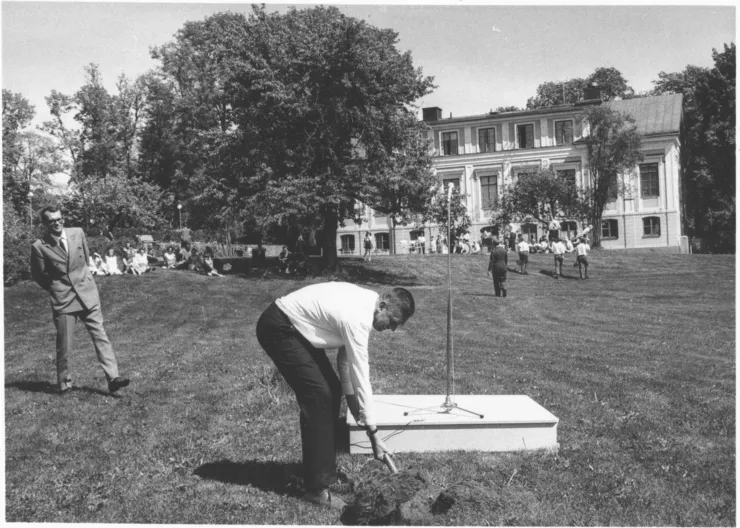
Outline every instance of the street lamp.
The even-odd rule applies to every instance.
[[[182,229],[181,214],[182,205],[179,202],[177,206],[178,212],[179,223],[179,227],[180,231]]]
[[[33,220],[33,211],[32,204],[33,192],[29,190],[28,194],[29,202],[29,220],[32,224]]]

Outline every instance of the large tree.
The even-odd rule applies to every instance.
[[[558,173],[550,167],[538,169],[532,172],[520,175],[514,184],[505,190],[491,219],[491,224],[506,225],[513,222],[519,223],[529,221],[536,221],[542,224],[547,224],[552,217],[561,217],[582,220],[586,218],[587,214],[577,186],[575,180]]]
[[[635,166],[643,158],[640,152],[641,138],[634,125],[635,120],[630,116],[617,111],[606,105],[594,105],[586,108],[582,116],[585,128],[584,141],[586,147],[588,183],[583,190],[582,198],[588,209],[591,223],[594,227],[594,244],[599,245],[601,220],[607,203],[631,192]]]
[[[686,232],[691,236],[699,236],[709,239],[718,251],[734,251],[735,193],[735,44],[725,45],[722,52],[713,49],[714,67],[710,69],[689,65],[683,71],[670,73],[660,72],[654,83],[653,94],[678,93],[683,95],[683,120],[680,157],[682,172],[682,216]]]
[[[536,95],[527,100],[527,109],[533,109],[568,104],[573,104],[582,99],[584,89],[590,85],[595,84],[601,88],[601,101],[607,101],[617,98],[629,98],[634,96],[634,91],[618,70],[612,67],[599,67],[586,78],[573,78],[563,81],[550,81],[542,83],[537,87]]]
[[[291,9],[285,14],[268,14],[265,9],[256,7],[249,18],[230,13],[216,15],[201,22],[188,23],[170,43],[158,50],[167,78],[182,84],[198,81],[178,95],[178,104],[191,107],[191,117],[204,127],[193,139],[194,146],[218,153],[203,166],[193,168],[198,187],[197,198],[239,208],[243,216],[265,231],[275,225],[319,225],[323,231],[323,252],[329,268],[336,267],[336,230],[356,200],[388,210],[407,205],[391,205],[387,199],[389,189],[406,193],[416,180],[426,185],[429,177],[425,164],[409,163],[409,156],[414,150],[410,136],[419,135],[419,129],[408,125],[415,113],[410,105],[432,89],[432,81],[413,66],[410,54],[397,51],[398,34],[390,30],[381,30],[345,15],[335,8]],[[401,168],[409,181],[400,187],[392,167]],[[361,158],[356,155],[358,147],[365,153]]]

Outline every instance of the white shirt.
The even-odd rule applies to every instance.
[[[528,243],[527,242],[523,240],[517,244],[518,251],[521,252],[527,253],[530,251],[530,247]]]
[[[564,245],[562,241],[557,242],[553,243],[552,248],[552,252],[556,255],[564,255],[566,248],[565,243]]]
[[[369,376],[368,344],[376,306],[379,295],[375,292],[344,282],[328,282],[305,287],[276,300],[276,304],[285,314],[296,329],[314,346],[321,349],[339,348],[337,359],[340,379],[345,394],[356,394],[360,410],[360,422],[365,425],[374,426],[376,422],[374,414],[372,389]]]
[[[576,246],[576,252],[577,256],[587,256],[587,250],[590,250],[590,246],[587,243],[583,242],[585,243],[581,243]]]
[[[554,219],[552,219],[549,224],[549,230],[559,230],[561,226],[560,222],[558,220]]]

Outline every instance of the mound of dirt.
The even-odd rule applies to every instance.
[[[340,519],[343,523],[349,525],[392,525],[423,524],[425,519],[429,514],[429,504],[418,494],[428,486],[428,480],[421,472],[402,471],[397,474],[391,474],[382,470],[374,470],[354,484],[355,495],[353,500],[345,509]]]

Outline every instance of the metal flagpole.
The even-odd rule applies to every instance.
[[[445,402],[445,406],[453,406],[452,395],[454,393],[454,371],[453,348],[452,317],[451,269],[451,259],[452,249],[451,242],[451,204],[453,184],[450,183],[448,189],[448,283],[447,321],[447,393]]]
[[[451,204],[453,184],[450,182],[448,190],[448,238],[447,242],[448,248],[448,292],[447,315],[447,392],[445,402],[439,407],[423,409],[417,409],[416,413],[430,411],[441,413],[449,413],[454,409],[477,416],[482,420],[485,415],[467,409],[463,409],[453,402],[452,397],[454,393],[454,364],[453,343],[452,320],[451,260],[452,249],[451,244]],[[414,411],[405,411],[404,416],[414,415]]]

